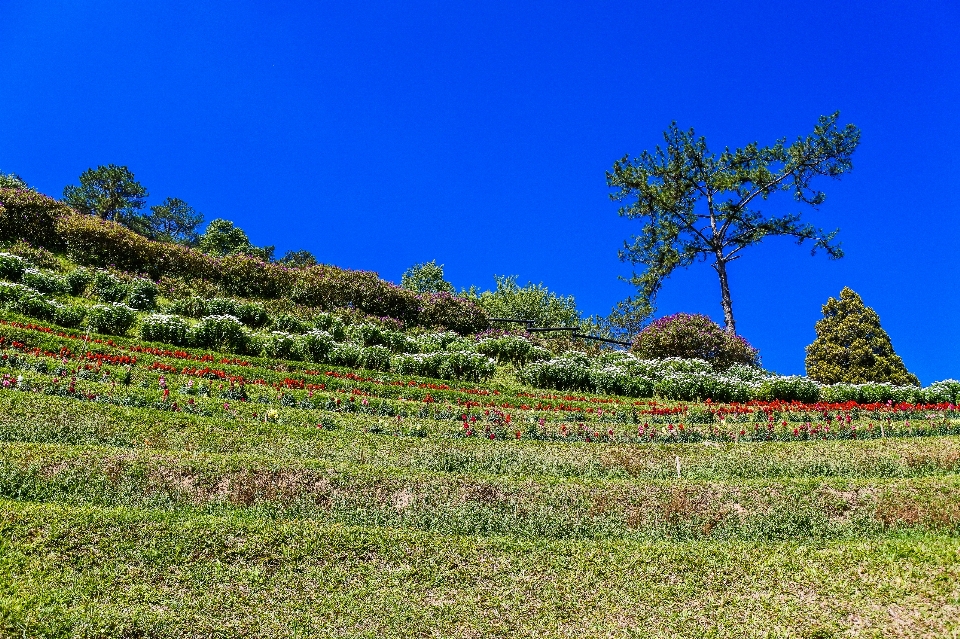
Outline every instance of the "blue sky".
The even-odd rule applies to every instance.
[[[960,7],[954,2],[563,2],[252,3],[0,2],[0,171],[17,172],[42,191],[56,196],[90,165],[128,164],[157,203],[169,195],[186,199],[209,219],[227,217],[246,230],[256,244],[309,249],[323,262],[376,271],[395,282],[412,263],[436,258],[456,286],[493,286],[493,274],[513,274],[575,296],[583,312],[605,314],[632,289],[617,279],[631,270],[617,259],[617,249],[640,225],[618,217],[603,176],[617,158],[655,147],[671,120],[696,129],[715,150],[807,134],[819,115],[836,111],[863,130],[852,173],[839,182],[822,182],[828,201],[808,218],[819,227],[838,228],[847,257],[836,262],[779,238],[750,249],[731,269],[731,287],[739,331],[761,350],[765,366],[782,373],[803,373],[804,350],[825,300],[850,285],[877,311],[903,361],[926,383],[960,375],[960,161]],[[704,312],[722,321],[716,276],[707,265],[696,265],[669,278],[659,299],[660,312]],[[797,210],[786,195],[769,203],[770,211]]]

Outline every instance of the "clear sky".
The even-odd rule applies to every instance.
[[[492,287],[494,274],[512,274],[574,296],[585,314],[605,313],[632,289],[617,279],[631,270],[617,260],[617,249],[640,225],[618,217],[603,176],[616,158],[654,148],[672,120],[697,130],[715,150],[807,134],[819,115],[836,111],[863,130],[852,173],[839,182],[820,182],[829,198],[809,219],[818,226],[838,228],[847,257],[834,262],[781,238],[750,249],[731,269],[731,287],[739,331],[759,348],[767,369],[799,374],[823,303],[848,285],[877,311],[899,354],[924,383],[960,375],[960,69],[960,6],[955,2],[620,2],[221,2],[0,1],[0,171],[18,173],[43,192],[56,196],[87,167],[110,163],[129,165],[157,203],[169,195],[186,199],[208,218],[231,218],[258,244],[313,251],[322,262],[375,271],[395,282],[412,263],[437,259],[454,285]],[[666,281],[659,312],[703,312],[722,322],[716,276],[707,265],[696,265]],[[770,210],[797,210],[786,194],[770,202]]]

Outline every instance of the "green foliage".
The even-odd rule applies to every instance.
[[[165,314],[150,314],[142,319],[140,325],[140,335],[143,340],[154,342],[160,342],[180,346],[189,345],[190,327],[186,322],[177,316]]]
[[[517,276],[495,276],[496,290],[480,292],[475,286],[465,291],[465,295],[474,300],[492,317],[526,320],[532,320],[536,325],[546,327],[569,326],[580,326],[582,322],[581,314],[577,309],[573,296],[561,296],[554,293],[542,284],[529,283],[522,287],[517,284]]]
[[[841,292],[839,299],[830,298],[822,308],[824,318],[816,323],[817,338],[806,350],[806,369],[808,377],[825,384],[846,383],[888,382],[893,384],[919,386],[919,380],[907,370],[900,357],[894,352],[890,338],[880,325],[879,317],[873,309],[865,306],[859,295],[846,286]]]
[[[318,265],[318,261],[312,253],[306,250],[297,250],[295,251],[289,251],[282,256],[278,261],[279,263],[292,268],[305,268]]]
[[[53,303],[43,297],[39,291],[19,283],[0,282],[0,306],[6,309],[35,318],[46,320],[53,318],[56,309]]]
[[[148,192],[135,178],[133,173],[127,167],[110,164],[99,166],[95,169],[88,169],[81,174],[79,186],[69,185],[63,190],[64,202],[83,214],[93,215],[105,220],[115,221],[142,235],[148,232],[149,225],[139,211],[144,207]]]
[[[159,205],[152,206],[150,215],[145,219],[149,237],[158,241],[179,243],[189,246],[196,246],[200,238],[197,229],[203,222],[203,215],[181,199],[168,197]]]
[[[113,335],[125,335],[136,319],[135,309],[117,302],[113,303],[96,305],[88,310],[86,320],[87,326],[97,333]]]
[[[207,315],[207,300],[196,296],[192,296],[176,300],[167,308],[167,311],[174,314],[194,318],[200,318]]]
[[[673,357],[704,360],[709,362],[719,371],[736,364],[759,365],[759,354],[744,338],[724,330],[705,315],[680,313],[655,320],[635,337],[631,350],[639,357],[645,359],[663,359]]]
[[[245,232],[230,221],[218,218],[210,222],[203,234],[199,238],[197,245],[200,250],[211,255],[221,257],[232,255],[246,255],[267,262],[272,261],[274,247],[257,247],[250,243],[249,239]]]
[[[93,278],[91,289],[92,296],[102,302],[120,302],[126,300],[130,293],[130,287],[126,282],[110,273],[106,271],[97,271]]]
[[[127,303],[132,307],[138,310],[152,310],[156,305],[156,299],[159,292],[157,286],[153,281],[142,278],[134,278],[128,285],[128,290]]]
[[[484,339],[477,343],[476,348],[477,352],[494,358],[501,363],[509,363],[519,368],[530,362],[548,359],[552,356],[549,351],[533,344],[527,339],[518,335],[504,335],[499,337]]]
[[[485,356],[471,351],[439,351],[430,353],[397,355],[393,359],[393,369],[400,374],[411,375],[418,375],[442,379],[462,379],[480,382],[491,378],[495,371],[495,361]]]
[[[211,315],[200,320],[190,331],[190,344],[197,346],[239,353],[244,352],[247,341],[247,335],[240,320],[231,315]]]
[[[298,345],[297,336],[281,331],[274,331],[267,333],[259,333],[254,336],[262,341],[257,349],[258,353],[266,357],[281,359],[307,359],[310,361],[315,361],[310,357],[304,357],[302,351],[295,351],[295,346]],[[306,350],[310,354],[309,346]],[[301,340],[300,344],[304,344]]]
[[[0,252],[0,279],[18,283],[29,265],[21,257],[4,252]]]
[[[6,174],[0,171],[0,189],[28,190],[30,187],[24,179],[15,173]]]
[[[64,277],[32,268],[28,268],[23,273],[20,279],[21,283],[45,294],[61,294],[69,292],[70,288],[68,283]]]
[[[77,304],[55,304],[53,320],[57,325],[68,328],[78,328],[83,324],[86,317],[87,311],[85,307]]]
[[[389,371],[391,366],[390,349],[384,346],[379,345],[375,345],[363,349],[362,364],[363,367],[371,370],[385,371]]]
[[[73,215],[71,209],[63,203],[31,190],[0,188],[0,242],[25,242],[33,246],[42,247],[52,250],[61,250],[64,243],[57,225],[61,217]]]
[[[727,149],[718,156],[709,152],[704,138],[696,138],[693,130],[683,131],[674,122],[663,135],[667,147],[643,152],[637,159],[621,158],[606,175],[608,186],[616,190],[611,196],[612,200],[631,202],[619,209],[620,216],[644,221],[643,229],[620,252],[620,259],[645,268],[629,280],[638,288],[638,296],[614,314],[632,324],[654,313],[654,301],[665,279],[678,267],[686,268],[697,261],[711,260],[720,280],[726,329],[735,330],[726,266],[740,256],[740,251],[770,236],[789,236],[801,243],[811,239],[814,251],[823,248],[832,259],[843,256],[839,245],[832,242],[836,234],[802,223],[800,213],[767,217],[755,205],[779,191],[791,192],[795,200],[816,207],[824,201],[826,195],[810,186],[815,177],[826,176],[837,179],[852,168],[852,155],[859,143],[860,131],[852,125],[837,128],[838,113],[820,118],[811,135],[786,146],[784,138],[765,148],[753,143],[734,151]]]
[[[295,336],[292,348],[292,352],[301,359],[312,362],[321,363],[332,360],[332,354],[335,348],[334,340],[330,333],[320,330],[313,330],[300,335]],[[288,333],[274,333],[280,335],[288,335]]]
[[[416,264],[407,269],[402,275],[401,282],[402,288],[418,293],[453,293],[455,289],[452,285],[444,279],[443,265],[437,265],[435,259],[429,262]]]
[[[275,330],[290,333],[301,334],[307,332],[310,328],[307,322],[291,314],[283,313],[273,318],[272,325]],[[319,327],[324,329],[327,327]]]
[[[94,278],[94,274],[84,267],[79,267],[67,273],[65,277],[71,295],[80,296],[86,292],[87,288],[92,282]]]

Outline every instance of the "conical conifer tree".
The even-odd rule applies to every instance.
[[[822,307],[824,318],[816,323],[817,339],[806,348],[806,376],[823,383],[852,383],[885,382],[901,385],[919,385],[919,379],[907,370],[902,360],[894,351],[888,334],[881,328],[878,314],[871,308],[865,306],[860,296],[846,286],[840,293],[840,299],[829,298],[826,304]]]

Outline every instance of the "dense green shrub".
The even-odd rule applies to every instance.
[[[549,351],[533,344],[529,340],[517,335],[505,335],[500,337],[484,339],[477,343],[476,348],[477,352],[493,357],[500,363],[509,363],[519,368],[529,362],[549,359],[552,355]]]
[[[353,341],[368,347],[377,346],[383,346],[394,352],[398,353],[415,351],[417,347],[416,341],[399,331],[394,331],[372,323],[361,323],[349,326],[346,330],[346,336]]]
[[[162,314],[150,314],[142,319],[140,327],[140,335],[145,341],[159,342],[182,346],[189,344],[190,328],[184,320],[174,315]]]
[[[419,309],[412,319],[411,324],[417,324],[422,326],[446,328],[463,335],[475,334],[488,328],[489,324],[487,312],[474,300],[455,296],[445,293],[420,294],[420,300]]]
[[[0,282],[0,305],[9,310],[28,316],[40,319],[48,320],[53,318],[55,313],[55,307],[53,303],[45,298],[36,290],[22,284],[16,283]]]
[[[229,315],[214,315],[202,318],[191,330],[189,339],[190,343],[196,346],[232,352],[244,352],[247,340],[247,335],[243,329],[243,325],[236,317]]]
[[[20,189],[0,188],[0,242],[7,242],[21,240],[36,246],[44,247],[51,250],[60,250],[63,244],[55,222],[63,216],[73,214],[67,205],[29,189]]]
[[[283,313],[274,317],[271,323],[274,329],[278,331],[299,334],[305,333],[310,329],[310,325],[306,322],[291,314]]]
[[[393,368],[395,372],[407,375],[414,375],[444,379],[460,379],[472,381],[482,381],[491,378],[495,371],[495,363],[492,359],[474,352],[466,351],[439,351],[430,353],[397,355],[393,360]]]
[[[85,307],[73,304],[55,304],[53,321],[60,326],[68,328],[79,328],[83,323],[87,312]]]
[[[925,402],[934,404],[945,403],[949,404],[960,405],[960,381],[950,379],[936,382],[924,389],[924,396]]]
[[[363,347],[357,344],[349,343],[335,343],[329,354],[329,363],[340,366],[351,367],[356,367],[361,365],[364,357],[364,351]]]
[[[318,329],[330,333],[336,341],[342,341],[346,338],[346,334],[344,322],[338,317],[329,313],[318,313],[312,317],[313,326]]]
[[[770,401],[774,400],[795,401],[810,403],[814,403],[820,400],[821,387],[817,382],[801,376],[785,376],[781,377],[771,377],[762,381],[755,395],[755,399]]]
[[[520,372],[520,377],[523,382],[540,388],[552,388],[560,390],[588,390],[592,388],[590,372],[591,361],[584,355],[579,353],[568,353],[561,357],[529,364]]]
[[[237,316],[244,325],[254,328],[260,328],[266,325],[270,320],[268,313],[261,303],[250,302],[242,303],[237,306]]]
[[[251,340],[248,344],[248,351],[266,357],[280,359],[304,359],[299,353],[295,353],[294,349],[296,342],[296,336],[280,331],[273,331],[266,333],[256,333],[251,336]]]
[[[119,278],[106,271],[101,271],[96,272],[93,278],[91,289],[91,295],[100,301],[108,303],[125,301],[130,293],[130,288],[128,284]]]
[[[462,336],[452,331],[447,331],[443,332],[433,332],[421,334],[415,338],[415,346],[416,350],[410,352],[430,353],[448,350],[451,351],[467,351],[474,350],[477,344],[473,339]]]
[[[440,326],[466,335],[487,328],[486,313],[473,301],[449,295],[418,295],[379,278],[375,273],[345,270],[323,265],[301,268],[290,268],[282,264],[265,262],[257,257],[238,254],[218,258],[178,244],[152,241],[115,222],[100,219],[95,216],[77,214],[58,202],[31,192],[1,189],[0,197],[0,241],[22,239],[51,250],[65,250],[71,259],[80,265],[111,268],[130,273],[146,273],[152,278],[179,277],[212,283],[226,294],[249,298],[268,299],[286,298],[293,302],[323,309],[352,308],[369,315],[395,318],[409,325]],[[37,206],[38,216],[30,217]]]
[[[654,393],[654,382],[648,378],[631,376],[620,367],[611,366],[600,368],[592,368],[589,372],[589,380],[593,390],[599,393],[611,395],[620,395],[634,397],[652,397]]]
[[[79,267],[66,274],[65,278],[71,295],[80,296],[84,294],[93,280],[93,274],[87,268]]]
[[[166,310],[170,313],[187,317],[196,318],[200,318],[208,315],[207,310],[207,300],[195,296],[188,297],[175,300]]]
[[[109,304],[102,304],[94,306],[88,311],[86,319],[87,326],[97,333],[115,335],[124,335],[134,323],[137,316],[133,308],[117,302]]]
[[[826,384],[846,383],[857,384],[872,382],[889,382],[893,384],[919,386],[919,379],[907,370],[901,358],[894,352],[890,338],[880,325],[879,316],[873,309],[865,306],[859,295],[846,286],[841,292],[839,299],[830,298],[822,308],[824,317],[815,324],[817,338],[806,350],[806,370],[808,377]]]
[[[135,278],[128,284],[128,290],[127,303],[132,307],[139,310],[152,310],[156,305],[156,300],[158,293],[158,287],[153,281],[142,278]]]
[[[12,282],[19,282],[24,273],[29,266],[25,260],[19,256],[4,252],[0,252],[0,280],[4,280]]]
[[[744,338],[727,332],[705,315],[679,313],[656,320],[637,335],[632,346],[632,351],[638,356],[645,359],[659,359],[671,357],[703,359],[708,362],[717,370],[722,370],[736,364],[759,365],[759,354]]]
[[[44,294],[60,294],[69,292],[69,286],[65,278],[56,274],[48,273],[42,271],[34,268],[28,268],[23,273],[20,279],[21,283],[34,289]]]
[[[385,371],[389,371],[391,363],[390,353],[390,349],[384,346],[379,345],[375,345],[363,349],[362,363],[363,367],[372,370]]]
[[[292,351],[298,358],[305,360],[318,363],[327,362],[333,358],[332,354],[335,346],[333,338],[327,331],[313,330],[300,335],[295,336]],[[288,335],[288,333],[279,333],[283,335]]]

